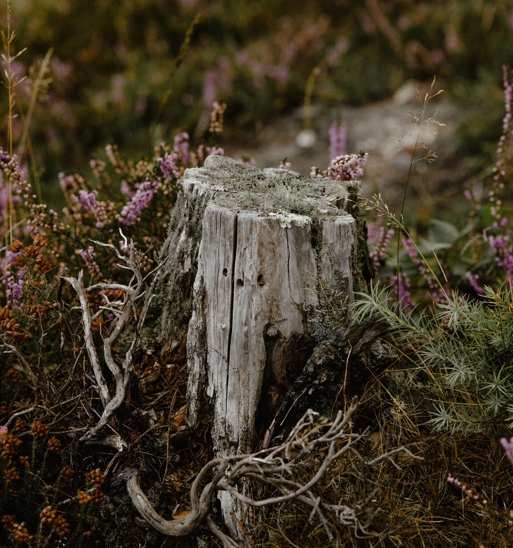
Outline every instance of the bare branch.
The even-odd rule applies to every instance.
[[[242,504],[255,507],[262,507],[297,501],[310,508],[310,521],[317,519],[325,530],[328,538],[334,539],[339,525],[354,528],[356,534],[368,536],[372,534],[365,530],[353,509],[345,505],[327,503],[312,490],[325,474],[330,465],[367,434],[350,434],[351,417],[356,405],[352,405],[345,413],[340,412],[333,421],[322,420],[315,412],[308,411],[296,425],[286,440],[280,445],[249,454],[215,458],[205,465],[194,481],[190,491],[191,511],[186,517],[179,520],[166,520],[157,513],[143,492],[137,480],[137,474],[133,469],[125,473],[128,492],[135,507],[143,518],[154,528],[168,536],[183,536],[192,532],[205,520],[210,529],[226,548],[232,548],[239,545],[235,541],[223,533],[213,520],[212,502],[215,494],[225,491]],[[272,489],[276,494],[270,497],[257,499],[246,496],[248,484],[260,484]],[[296,478],[302,477],[298,472],[306,467],[311,467],[314,462],[316,467],[311,479],[305,483]],[[407,449],[399,448],[396,452]]]
[[[78,279],[69,277],[65,279],[75,290],[79,298],[86,345],[103,406],[103,411],[96,425],[80,438],[86,440],[93,437],[106,425],[113,414],[124,401],[132,367],[133,353],[138,340],[138,334],[146,317],[154,285],[152,283],[148,290],[144,290],[144,280],[138,263],[136,250],[132,241],[127,239],[121,231],[122,241],[122,250],[111,244],[96,242],[96,244],[112,249],[121,262],[118,266],[133,273],[128,284],[116,283],[98,283],[85,288],[83,282],[83,272],[80,272]],[[87,294],[94,291],[107,291],[110,290],[120,290],[124,292],[124,299],[111,302],[107,296],[103,295],[108,306],[101,306],[99,312],[108,309],[114,316],[108,336],[102,336],[103,352],[103,359],[114,380],[114,393],[112,397],[104,377],[92,333],[92,319]],[[116,363],[113,349],[120,335],[125,332],[133,319],[134,334],[121,364]],[[136,306],[138,300],[146,296],[140,314]]]
[[[105,378],[103,374],[95,345],[93,339],[91,314],[87,297],[83,282],[83,271],[80,271],[78,278],[68,277],[64,278],[73,288],[77,294],[80,302],[82,314],[82,320],[86,347],[99,391],[100,397],[104,407],[110,399],[110,393]]]

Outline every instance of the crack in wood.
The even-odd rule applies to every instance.
[[[238,236],[238,213],[236,213],[234,218],[233,227],[233,239],[232,254],[231,277],[230,311],[230,321],[228,337],[227,363],[225,393],[225,409],[228,409],[228,402],[230,365],[230,361],[232,349],[232,339],[234,319],[234,306],[235,280],[235,271],[237,254]]]
[[[274,413],[274,407],[282,398],[308,359],[314,341],[323,330],[316,327],[323,319],[322,308],[334,306],[332,294],[351,301],[353,278],[357,275],[355,219],[338,206],[346,204],[349,184],[314,178],[305,178],[286,170],[258,170],[218,156],[207,157],[204,167],[187,170],[181,183],[183,190],[175,209],[169,237],[163,249],[168,264],[161,288],[162,298],[163,337],[175,336],[169,329],[176,329],[185,316],[189,321],[187,340],[189,422],[193,426],[210,421],[214,450],[219,455],[251,451]],[[222,503],[223,514],[229,522],[229,513],[233,508],[227,495]],[[193,287],[183,287],[183,279],[195,279]],[[260,415],[264,408],[268,404],[267,417]]]

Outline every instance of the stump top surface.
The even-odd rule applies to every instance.
[[[286,215],[293,217],[297,220],[301,217],[310,217],[339,216],[344,214],[350,189],[358,187],[359,181],[341,182],[322,177],[305,177],[291,170],[280,168],[259,169],[224,156],[211,155],[206,159],[203,167],[186,169],[183,181],[183,186],[192,185],[212,194],[212,203],[222,207],[244,210],[256,211],[263,214]]]

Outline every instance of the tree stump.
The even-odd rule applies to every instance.
[[[172,215],[169,234],[162,251],[165,261],[160,282],[161,322],[162,339],[169,341],[187,324],[188,418],[191,428],[206,420],[210,423],[215,453],[247,452],[255,448],[257,436],[266,430],[281,397],[307,361],[315,344],[332,322],[344,323],[360,272],[358,256],[358,231],[356,219],[347,211],[353,211],[358,182],[339,182],[319,177],[306,178],[286,169],[257,169],[221,156],[209,156],[202,168],[187,169],[181,183],[182,188]]]

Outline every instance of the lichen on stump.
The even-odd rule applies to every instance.
[[[203,167],[187,170],[181,182],[182,189],[173,212],[169,235],[162,252],[165,260],[160,283],[161,335],[164,340],[173,339],[187,321],[188,403],[189,424],[193,427],[206,417],[211,424],[214,447],[217,453],[245,452],[255,448],[257,434],[265,425],[289,384],[301,370],[315,345],[332,320],[344,322],[358,277],[357,222],[347,211],[351,209],[350,199],[356,194],[357,182],[339,182],[319,177],[307,178],[285,169],[257,169],[221,156],[210,156]]]

